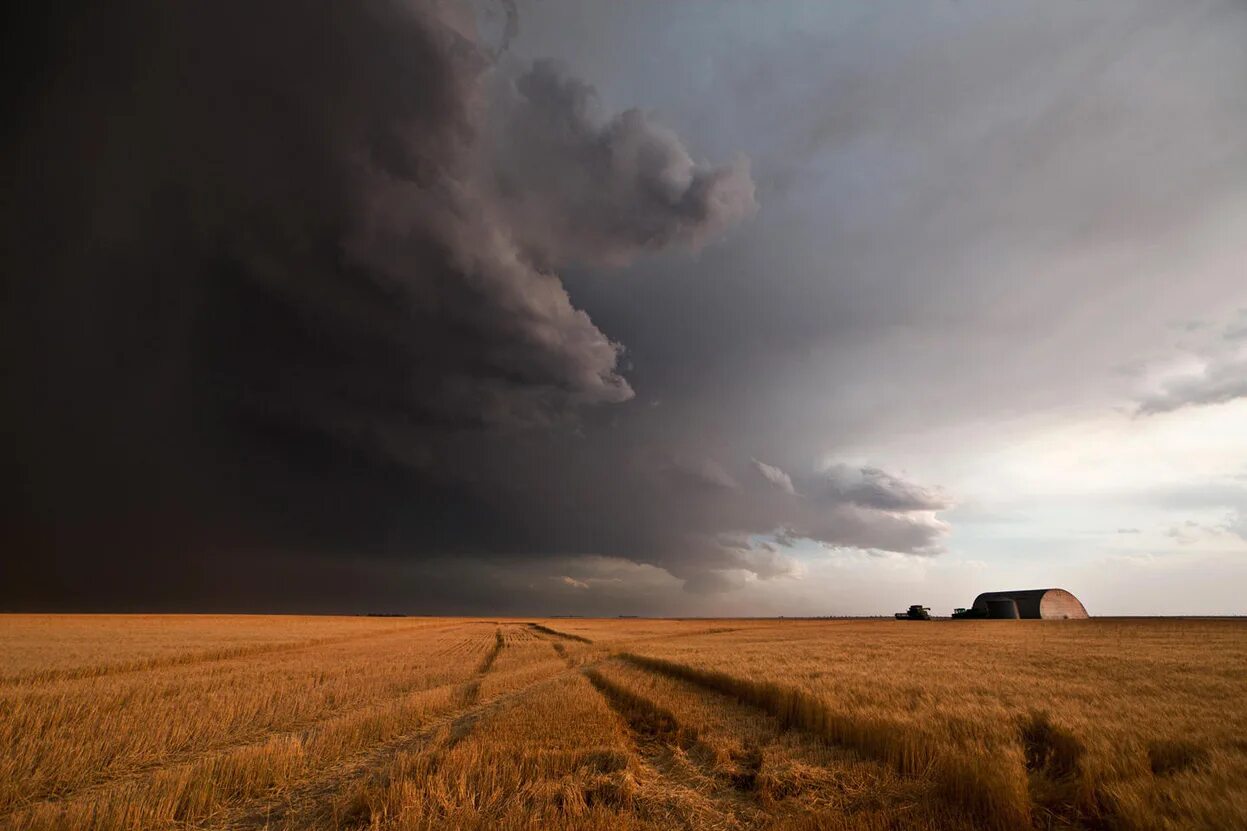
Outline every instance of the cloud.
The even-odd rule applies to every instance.
[[[1239,309],[1236,316],[1226,327],[1222,334],[1223,338],[1228,341],[1236,341],[1247,340],[1247,309]]]
[[[676,134],[642,112],[599,113],[592,88],[549,63],[497,62],[519,26],[512,7],[505,6],[501,48],[480,44],[471,14],[453,3],[371,0],[332,7],[281,0],[257,8],[222,3],[179,7],[131,1],[28,16],[32,44],[64,29],[80,33],[74,45],[24,54],[26,93],[11,98],[5,155],[26,160],[13,184],[22,211],[5,224],[6,275],[19,275],[4,320],[13,387],[26,390],[2,425],[21,447],[16,467],[23,500],[6,506],[6,525],[32,553],[27,581],[63,598],[116,574],[152,572],[183,560],[206,568],[239,569],[223,551],[372,552],[401,562],[455,551],[529,556],[567,550],[593,554],[594,539],[547,522],[570,482],[583,478],[590,493],[613,474],[614,452],[597,446],[559,482],[543,483],[544,467],[512,468],[507,463],[551,441],[568,453],[592,409],[623,404],[634,394],[619,365],[622,348],[573,302],[557,270],[570,262],[618,266],[669,249],[695,250],[726,231],[755,208],[747,161],[718,165],[696,161]],[[603,546],[635,557],[641,540],[623,533]],[[119,588],[140,595],[168,590],[154,575],[150,584]]]
[[[771,536],[778,545],[793,548],[802,538],[836,548],[847,547],[924,556],[939,554],[943,551],[941,540],[950,530],[949,525],[936,514],[953,506],[951,500],[939,491],[874,467],[855,468],[842,464],[833,464],[822,471],[799,477],[795,480],[781,469],[753,459],[752,464],[774,491],[781,492],[780,501],[773,509]]]
[[[1188,520],[1182,524],[1173,526],[1168,529],[1165,534],[1168,537],[1183,545],[1192,543],[1198,541],[1209,529],[1193,521]]]
[[[656,569],[693,595],[802,576],[800,561],[760,541],[768,534],[927,555],[947,531],[925,489],[871,468],[844,484],[812,476],[808,500],[783,469],[748,457],[747,443],[715,444],[667,427],[683,417],[675,407],[628,407],[635,393],[620,364],[624,347],[571,299],[561,269],[620,266],[663,251],[694,251],[721,237],[757,208],[747,161],[713,164],[697,158],[679,135],[639,109],[603,113],[593,88],[553,63],[511,55],[515,21],[507,12],[500,51],[479,42],[471,17],[452,5],[371,0],[329,10],[284,0],[257,9],[218,4],[170,8],[133,0],[74,13],[75,46],[29,57],[55,67],[64,82],[14,100],[41,105],[15,115],[14,157],[23,159],[15,185],[25,210],[6,226],[7,273],[21,275],[5,326],[14,385],[24,391],[2,417],[18,451],[19,500],[4,505],[7,542],[30,553],[9,585],[23,603],[138,604],[157,598],[209,604],[255,599],[277,566],[301,569],[295,588],[306,597],[345,596],[353,562],[361,583],[375,587],[386,563],[396,574],[457,558],[510,585],[606,589],[589,567],[540,570],[535,563],[632,563],[618,578],[653,582]],[[506,591],[482,584],[478,592],[496,599]]]
[[[845,465],[836,465],[825,470],[823,480],[813,487],[825,498],[847,502],[861,507],[887,511],[935,511],[951,508],[952,504],[945,496],[934,490],[896,476],[874,467],[853,468]]]
[[[1181,545],[1187,545],[1198,542],[1214,540],[1221,538],[1228,534],[1241,537],[1243,529],[1242,520],[1242,515],[1240,511],[1232,511],[1224,517],[1223,521],[1216,524],[1202,523],[1191,520],[1171,526],[1164,535]]]
[[[1195,366],[1161,379],[1157,388],[1138,400],[1136,413],[1143,416],[1163,414],[1189,407],[1224,404],[1247,396],[1247,344],[1242,336],[1245,326],[1241,313],[1239,318],[1226,326],[1218,337],[1197,348],[1193,356]]]
[[[678,459],[672,462],[669,469],[673,476],[707,488],[735,490],[740,488],[739,484],[727,469],[723,465],[712,459],[703,458],[698,460],[690,460]]]
[[[687,593],[695,595],[719,595],[740,590],[746,586],[746,577],[743,571],[733,570],[707,569],[695,572],[684,580],[684,589]]]
[[[779,468],[753,458],[752,463],[755,469],[767,481],[776,488],[789,494],[796,494],[791,477],[786,472]]]
[[[1211,360],[1197,373],[1173,379],[1165,383],[1161,390],[1142,399],[1139,403],[1137,411],[1140,415],[1154,415],[1171,412],[1187,407],[1204,406],[1227,403],[1247,396],[1247,358],[1231,357]]]
[[[1243,508],[1232,511],[1227,519],[1226,530],[1236,535],[1242,539],[1247,541],[1247,508]]]
[[[447,611],[599,602],[650,611],[712,610],[713,593],[802,580],[804,542],[913,556],[938,554],[949,531],[942,492],[881,468],[803,465],[838,443],[842,411],[797,395],[781,412],[756,385],[771,382],[772,351],[857,336],[844,317],[862,305],[847,274],[786,237],[791,213],[762,226],[750,160],[734,154],[732,134],[691,137],[682,113],[679,134],[648,110],[604,108],[594,88],[555,62],[527,59],[513,6],[504,5],[493,46],[477,35],[473,19],[452,4],[369,0],[332,7],[280,0],[257,7],[122,1],[32,22],[19,95],[10,96],[6,148],[16,164],[12,220],[0,225],[5,241],[4,363],[13,392],[0,420],[15,449],[13,498],[1,506],[6,549],[27,551],[0,592],[9,607],[216,608],[337,608],[373,597]],[[853,360],[851,373],[814,386],[838,391],[875,367]],[[844,226],[820,221],[819,245]],[[817,428],[788,430],[800,418]]]
[[[873,511],[849,505],[825,509],[821,515],[810,517],[804,525],[794,525],[794,531],[807,538],[841,547],[847,546],[865,549],[875,549],[895,553],[925,556],[937,555],[943,552],[942,540],[950,531],[949,525],[930,511],[908,512]]]
[[[769,532],[777,545],[791,548],[804,538],[833,547],[852,547],[926,556],[943,551],[940,541],[949,531],[948,524],[936,516],[939,511],[952,507],[951,501],[939,492],[877,468],[851,468],[842,464],[834,465],[819,473],[814,473],[794,479],[779,468],[753,459],[752,464],[769,486],[778,502],[770,503]]]
[[[748,162],[743,157],[728,166],[714,167],[696,163],[678,136],[635,108],[610,118],[600,114],[594,87],[571,76],[554,61],[538,60],[511,78],[504,90],[493,130],[496,183],[511,226],[520,229],[529,254],[542,262],[621,266],[641,255],[675,245],[696,249],[748,216],[756,207]]]
[[[800,578],[804,573],[804,569],[799,561],[770,546],[759,546],[739,549],[739,555],[743,566],[759,579],[766,580],[787,577]]]

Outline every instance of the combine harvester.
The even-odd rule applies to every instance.
[[[930,621],[931,619],[929,607],[918,605],[911,605],[907,611],[895,613],[895,618],[899,620],[917,620]]]

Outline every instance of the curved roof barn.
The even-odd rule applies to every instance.
[[[983,617],[1015,617],[1025,619],[1087,619],[1089,615],[1081,602],[1071,593],[1061,588],[1047,588],[983,593],[974,600],[973,609]],[[1016,615],[1006,614],[1002,611],[1010,600],[1016,604]]]

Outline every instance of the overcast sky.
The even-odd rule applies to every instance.
[[[3,608],[718,615],[884,614],[921,602],[944,614],[987,590],[1061,585],[1097,614],[1247,614],[1247,37],[1247,7],[1238,2],[631,3],[542,0],[505,5],[382,0],[339,6],[293,0],[179,7],[129,0],[18,20],[6,147],[18,166],[4,214],[6,433],[14,438],[13,496],[5,500]]]

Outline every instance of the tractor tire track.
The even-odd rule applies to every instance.
[[[677,813],[690,812],[699,815],[706,825],[716,828],[753,828],[762,821],[763,813],[756,801],[742,792],[739,783],[723,777],[708,760],[713,754],[700,740],[695,731],[681,724],[671,712],[662,706],[619,685],[599,672],[594,666],[583,670],[586,677],[624,724],[644,767],[664,785],[655,789],[663,795],[653,800],[658,805],[670,802],[673,794],[683,804]],[[670,821],[669,810],[662,810],[662,820]]]
[[[468,730],[481,718],[538,692],[541,688],[571,674],[573,670],[560,671],[515,690],[433,717],[414,730],[370,747],[363,752],[319,771],[315,777],[286,792],[249,801],[229,811],[218,813],[210,822],[198,827],[234,831],[257,831],[296,824],[301,827],[318,828],[331,821],[329,802],[348,785],[383,770],[396,754],[425,748],[444,731],[449,730],[451,738]]]
[[[948,751],[935,736],[890,719],[867,718],[841,711],[810,692],[795,687],[740,677],[659,658],[621,652],[616,657],[639,669],[680,681],[729,697],[770,715],[786,728],[796,728],[836,746],[847,748],[864,758],[890,767],[902,777],[928,780],[954,811],[965,814],[978,828],[1006,831],[1030,826],[1033,814],[1028,793],[1020,792],[1009,770],[1000,766],[976,765],[975,760]]]
[[[528,623],[527,626],[533,631],[565,640],[575,641],[587,644],[594,643],[591,639],[578,635],[564,632],[536,623]]]
[[[68,803],[117,788],[135,784],[162,770],[192,765],[208,759],[222,757],[250,748],[263,746],[273,741],[305,739],[319,728],[332,722],[361,716],[371,711],[382,711],[405,699],[449,689],[466,687],[470,683],[459,680],[441,684],[400,686],[397,691],[355,705],[323,712],[314,717],[281,724],[268,729],[237,735],[215,742],[115,770],[106,775],[50,792],[35,793],[26,801],[9,807],[0,813],[0,825],[20,815]]]
[[[500,627],[495,631],[495,643],[478,666],[475,677],[464,685],[462,696],[462,701],[465,706],[473,705],[478,701],[481,681],[490,671],[502,650],[506,647],[507,643]]]

